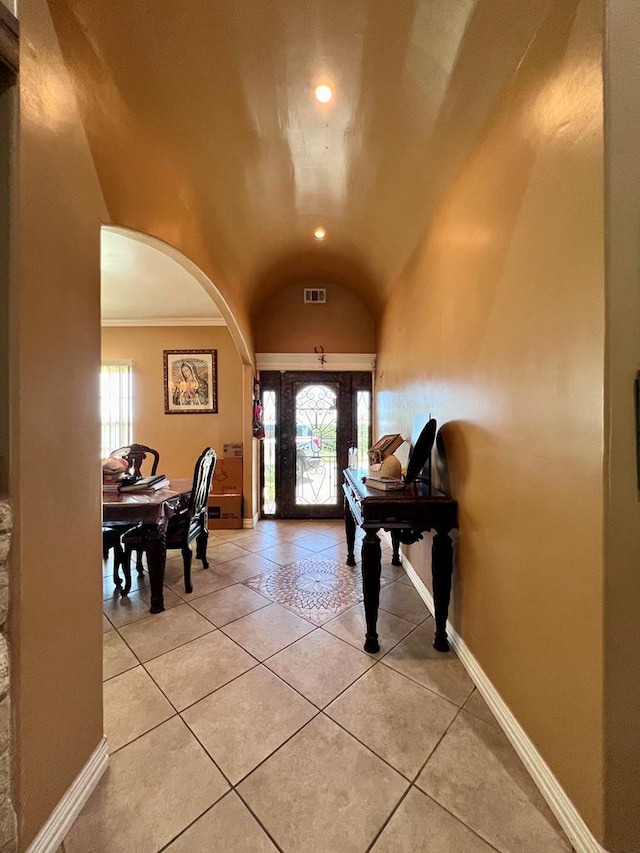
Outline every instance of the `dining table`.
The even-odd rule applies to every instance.
[[[164,600],[163,591],[166,560],[166,530],[170,517],[181,510],[188,502],[192,487],[192,477],[171,479],[169,486],[158,490],[130,491],[125,492],[103,489],[103,522],[134,526],[141,523],[146,527],[145,543],[150,590],[150,613],[155,614],[164,611]]]

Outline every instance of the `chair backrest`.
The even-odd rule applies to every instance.
[[[128,474],[138,477],[142,476],[141,469],[142,464],[148,455],[153,457],[152,467],[150,473],[150,477],[156,474],[159,462],[159,453],[154,449],[144,445],[133,442],[130,446],[120,448],[110,453],[110,457],[126,459],[129,465]]]
[[[194,471],[193,482],[189,506],[189,514],[192,520],[206,511],[210,487],[217,459],[216,451],[212,447],[207,447],[203,451],[196,463]]]

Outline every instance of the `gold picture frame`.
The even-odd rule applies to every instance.
[[[217,388],[217,350],[191,349],[193,350],[164,350],[164,394],[165,414],[214,414],[218,412]]]

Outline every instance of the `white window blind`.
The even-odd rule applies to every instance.
[[[104,362],[101,367],[101,381],[100,385],[101,403],[101,458],[105,458],[114,450],[130,444],[132,439],[132,370],[130,362]]]

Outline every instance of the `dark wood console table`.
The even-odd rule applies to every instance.
[[[436,630],[433,646],[439,651],[449,651],[446,626],[450,596],[453,561],[453,548],[450,533],[457,525],[457,502],[425,483],[415,482],[398,491],[381,491],[368,488],[363,481],[367,471],[355,469],[345,469],[343,489],[345,497],[345,524],[348,552],[347,565],[355,565],[354,549],[356,524],[365,531],[362,549],[362,575],[366,626],[365,651],[376,653],[379,649],[377,629],[381,567],[381,549],[378,531],[382,529],[391,531],[393,547],[392,565],[400,565],[399,543],[409,544],[419,540],[423,531],[436,530],[432,545],[432,575]]]

